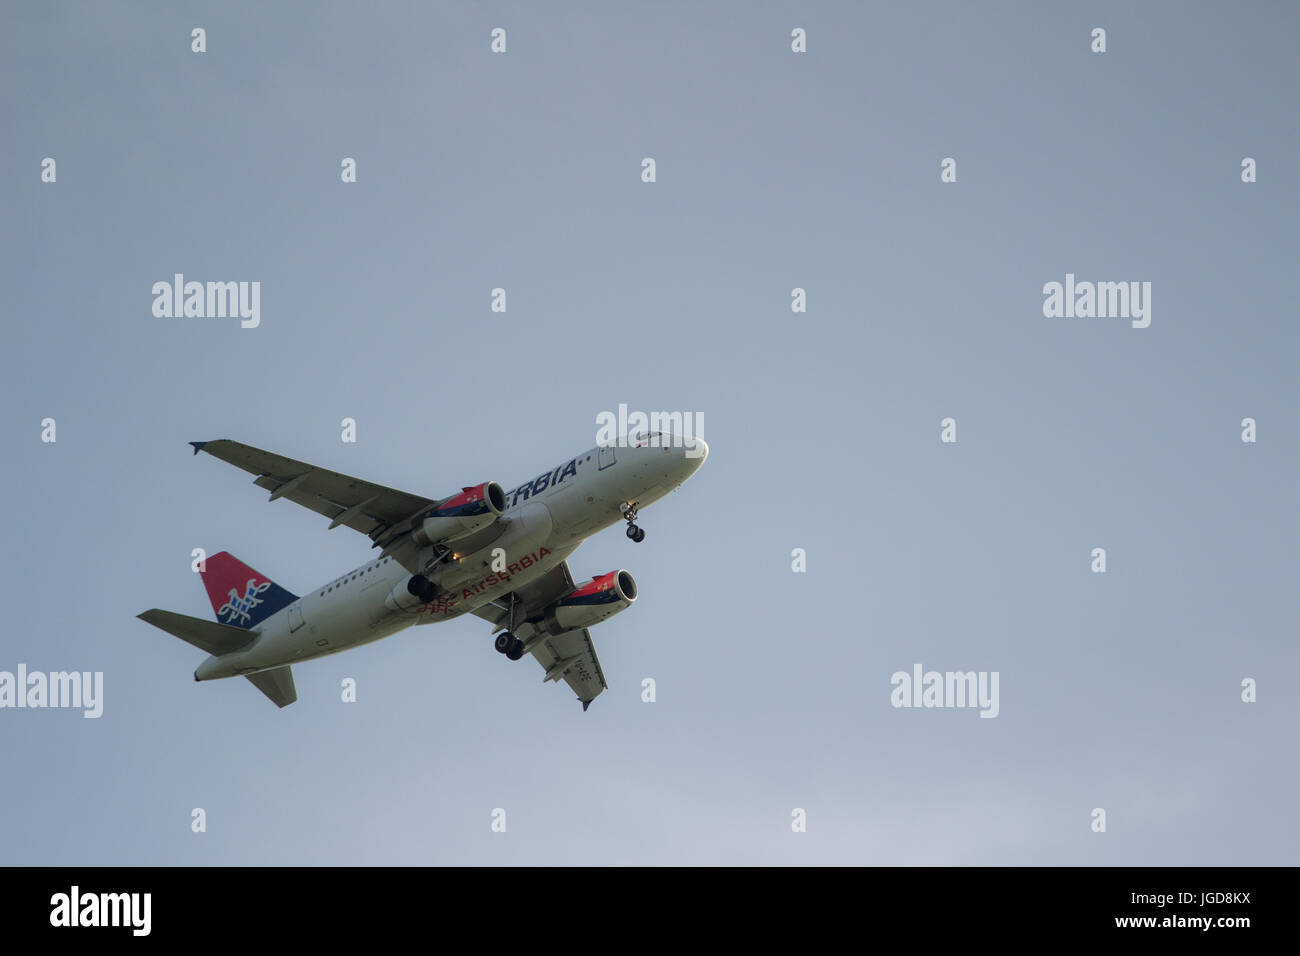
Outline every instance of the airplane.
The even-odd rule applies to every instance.
[[[655,431],[636,433],[623,445],[598,445],[509,490],[490,480],[439,500],[388,488],[226,439],[190,443],[196,456],[201,451],[254,475],[255,485],[331,519],[329,529],[344,526],[369,536],[375,558],[299,597],[224,551],[206,558],[199,567],[217,622],[153,608],[136,616],[209,654],[193,674],[197,682],[242,675],[281,709],[297,700],[291,665],[370,643],[412,626],[443,622],[469,613],[491,624],[495,649],[513,662],[529,654],[544,668],[543,682],[564,680],[586,708],[608,686],[589,630],[637,601],[637,583],[623,568],[576,583],[566,560],[586,538],[624,520],[628,538],[641,543],[646,533],[636,524],[640,510],[676,490],[700,468],[709,453],[706,442]]]

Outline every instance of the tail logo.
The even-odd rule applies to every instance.
[[[236,623],[240,625],[245,625],[249,622],[251,611],[264,602],[256,596],[271,587],[271,582],[267,581],[260,584],[254,579],[249,579],[246,584],[245,594],[241,597],[236,589],[230,589],[228,593],[229,599],[216,613],[219,620],[228,624]],[[229,614],[229,618],[224,617]]]

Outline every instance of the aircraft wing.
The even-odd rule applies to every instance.
[[[545,670],[544,681],[564,679],[582,703],[584,712],[589,705],[607,686],[589,629],[565,632],[555,637],[541,637],[530,649],[534,657]]]
[[[202,451],[254,475],[254,484],[271,491],[270,500],[284,498],[331,519],[330,528],[342,525],[367,535],[378,544],[385,544],[407,531],[414,529],[416,517],[435,504],[435,500],[385,487],[229,440],[224,439],[204,442],[191,442],[196,454]]]
[[[585,711],[589,705],[607,686],[589,629],[584,628],[565,632],[556,636],[542,635],[528,643],[528,650],[544,669],[544,681],[563,679],[577,695]],[[517,601],[515,616],[516,622],[522,622],[559,598],[573,591],[575,586],[567,562],[561,562],[547,574],[513,592]],[[501,629],[508,626],[510,597],[507,593],[493,602],[476,609],[472,613]],[[516,625],[516,634],[527,642],[530,638],[522,632],[531,630],[530,625]]]

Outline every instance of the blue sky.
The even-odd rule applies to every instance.
[[[0,812],[10,825],[0,862],[26,864],[460,863],[1287,864],[1296,861],[1296,469],[1296,10],[1288,5],[1042,5],[672,4],[645,6],[490,4],[179,4],[162,9],[107,3],[10,6],[0,36],[5,347],[0,353],[10,545],[0,559],[8,611],[0,669],[104,671],[104,714],[0,709]],[[368,541],[264,492],[185,442],[223,436],[432,498],[486,479],[511,487],[594,443],[597,414],[619,407],[702,412],[709,462],[682,490],[643,514],[643,545],[611,528],[569,559],[576,577],[627,567],[641,590],[636,606],[594,632],[610,688],[587,713],[529,662],[506,663],[476,619],[420,629],[295,669],[300,701],[279,712],[244,681],[193,683],[199,652],[134,619],[149,606],[210,616],[189,552],[227,550],[299,594],[367,559]],[[261,281],[261,324],[153,317],[151,286],[179,272],[198,280]],[[892,708],[890,676],[913,667],[1000,673],[1000,713]],[[1079,279],[1152,282],[1153,324],[1043,317],[1043,284]],[[341,158],[357,159],[358,183],[340,183]],[[939,182],[942,158],[957,159],[957,183]],[[790,52],[792,28],[807,29],[808,53]],[[1088,570],[1093,547],[1107,549],[1106,574]],[[507,29],[507,54],[488,52],[496,26]],[[957,420],[957,443],[939,442],[942,418]],[[1107,29],[1107,53],[1088,51],[1095,26]],[[1258,442],[1240,442],[1242,418],[1257,419]],[[342,418],[358,421],[358,442],[340,442]],[[343,678],[358,681],[358,703],[340,702]],[[1258,161],[1258,183],[1240,182],[1245,156]],[[57,160],[57,183],[40,182],[42,158]],[[507,313],[489,311],[494,287],[507,289]],[[808,312],[791,313],[792,288],[807,290]],[[207,53],[190,52],[193,27],[207,30]],[[207,833],[190,832],[192,808],[207,811]],[[1242,679],[1258,680],[1258,701],[1240,701]],[[656,158],[657,182],[640,181],[642,158]],[[807,573],[791,572],[791,549],[806,549]],[[507,810],[507,832],[490,832],[492,809]],[[807,810],[807,833],[791,832],[792,809]],[[57,420],[57,443],[40,442],[45,417]]]

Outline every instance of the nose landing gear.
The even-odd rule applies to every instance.
[[[637,526],[635,522],[638,515],[637,506],[637,502],[630,502],[625,505],[623,512],[623,516],[628,524],[626,532],[628,538],[637,543],[643,541],[645,537],[645,531]]]

